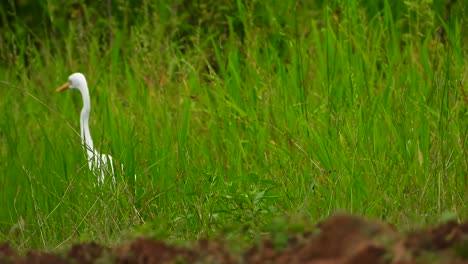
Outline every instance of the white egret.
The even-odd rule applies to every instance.
[[[61,92],[70,89],[76,89],[80,91],[83,99],[83,107],[80,116],[80,129],[83,147],[85,149],[88,159],[88,163],[89,169],[95,173],[98,179],[98,185],[103,184],[105,179],[105,174],[110,174],[115,185],[116,181],[112,156],[105,154],[100,154],[94,147],[89,127],[89,119],[91,107],[89,92],[85,76],[81,73],[77,72],[70,75],[67,82],[56,90],[56,92]]]

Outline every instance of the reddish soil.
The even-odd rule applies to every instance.
[[[206,240],[202,240],[190,248],[174,247],[163,242],[141,238],[114,248],[109,248],[93,243],[75,245],[67,252],[60,254],[55,254],[30,250],[26,255],[19,255],[6,244],[0,244],[0,263],[150,263],[308,263],[319,264],[366,263],[468,263],[468,222],[462,223],[450,222],[434,228],[429,228],[404,234],[399,233],[392,227],[382,223],[344,214],[336,214],[317,225],[313,232],[290,236],[288,245],[281,249],[277,249],[271,240],[266,240],[242,254],[235,254],[226,249],[222,243]]]

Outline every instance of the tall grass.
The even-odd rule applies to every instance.
[[[226,238],[250,240],[271,227],[277,216],[298,217],[314,222],[340,210],[383,219],[403,228],[437,222],[443,215],[450,214],[458,219],[467,218],[468,159],[465,144],[468,136],[467,57],[465,29],[466,17],[453,15],[445,19],[428,2],[408,1],[401,5],[383,1],[380,7],[373,4],[334,2],[328,4],[284,2],[280,7],[236,1],[235,14],[221,18],[223,33],[218,24],[199,27],[183,23],[183,17],[169,15],[170,7],[147,4],[142,5],[141,22],[130,27],[126,16],[121,25],[108,17],[95,21],[90,18],[96,10],[85,10],[83,18],[71,18],[63,34],[42,33],[43,38],[20,39],[6,33],[0,52],[11,51],[9,59],[0,68],[0,108],[3,114],[0,120],[0,197],[3,202],[0,211],[0,238],[19,248],[34,247],[52,249],[75,242],[93,240],[113,245],[130,236],[140,234],[174,240],[188,240],[224,233]],[[126,168],[119,173],[118,184],[96,187],[96,176],[89,171],[79,135],[79,113],[83,103],[78,92],[53,93],[76,70],[87,76],[92,101],[91,132],[98,151],[111,154]],[[466,6],[457,2],[456,7],[466,11]]]

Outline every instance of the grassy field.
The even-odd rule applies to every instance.
[[[81,241],[95,241],[112,245],[139,234],[178,242],[205,237],[216,237],[248,243],[263,234],[280,230],[302,230],[308,222],[315,222],[338,210],[385,220],[403,229],[453,218],[459,220],[468,218],[468,68],[467,5],[460,1],[437,1],[371,1],[367,3],[339,1],[280,1],[268,4],[261,1],[223,1],[219,6],[201,5],[194,10],[161,1],[143,4],[134,10],[118,0],[109,10],[81,5],[63,5],[58,1],[49,1],[43,24],[31,29],[22,17],[1,12],[2,20],[9,18],[0,40],[0,205],[0,241],[7,241],[20,250],[28,247],[56,249]],[[119,172],[117,185],[95,186],[96,177],[88,168],[79,133],[79,115],[83,102],[77,90],[57,94],[53,91],[65,82],[70,74],[79,71],[85,74],[90,88],[92,108],[90,126],[96,148],[125,166],[125,172]]]

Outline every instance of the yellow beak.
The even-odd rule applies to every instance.
[[[55,92],[61,92],[65,90],[69,89],[69,88],[71,84],[70,82],[67,82],[61,86],[55,90],[57,91]]]

